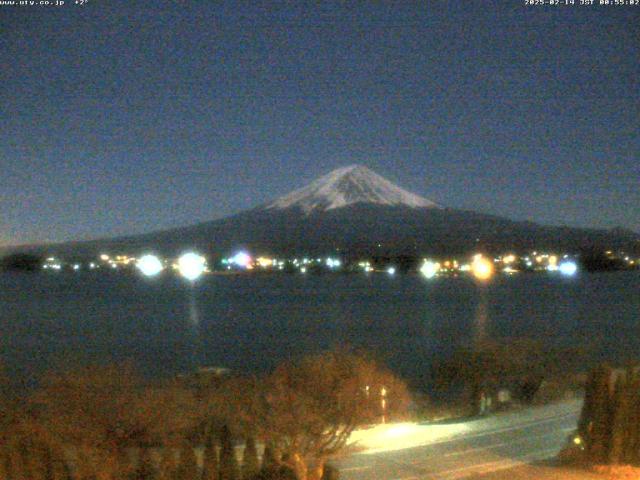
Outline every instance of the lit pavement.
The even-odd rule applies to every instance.
[[[548,406],[534,408],[518,412],[497,415],[461,423],[433,425],[399,424],[382,426],[356,433],[357,445],[365,450],[335,462],[343,480],[365,480],[460,479],[503,470],[554,457],[565,444],[568,436],[576,427],[582,401],[574,400]]]

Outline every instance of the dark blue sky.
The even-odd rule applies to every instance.
[[[0,7],[0,244],[69,240],[134,233],[208,220],[249,208],[285,193],[339,166],[360,162],[406,188],[445,205],[553,224],[606,227],[621,226],[640,231],[640,7],[525,7],[524,0],[421,2],[261,2],[177,1],[128,2],[89,0],[88,6],[42,7]]]

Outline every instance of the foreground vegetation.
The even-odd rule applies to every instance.
[[[545,404],[582,395],[584,388],[584,375],[578,372],[579,366],[589,354],[587,349],[573,348],[545,347],[541,341],[513,338],[499,342],[485,339],[471,346],[458,349],[452,356],[436,363],[433,372],[433,384],[437,392],[447,392],[441,404],[430,402],[423,415],[435,420],[443,418],[482,415],[496,410]]]
[[[270,478],[291,478],[301,480],[317,480],[335,475],[325,464],[343,449],[352,431],[360,425],[379,421],[382,415],[393,418],[405,414],[409,400],[408,390],[404,383],[370,357],[343,351],[332,351],[283,364],[263,378],[225,377],[207,372],[158,384],[145,383],[129,367],[88,367],[46,376],[37,389],[24,398],[15,398],[5,391],[0,408],[0,480],[149,480],[230,480]]]
[[[607,365],[602,365],[592,371],[587,382],[584,405],[578,428],[579,441],[584,444],[584,459],[591,463],[616,465],[623,464],[640,466],[640,371],[638,367],[632,366],[615,370]]]
[[[263,377],[231,376],[210,369],[162,382],[146,382],[127,366],[81,367],[45,375],[34,390],[18,398],[6,389],[0,396],[0,480],[230,480],[275,479],[315,480],[337,478],[337,473],[327,463],[343,451],[353,430],[377,422],[407,418],[410,404],[413,414],[425,418],[471,416],[486,413],[486,398],[498,398],[495,393],[508,388],[512,397],[500,407],[528,405],[558,398],[564,390],[549,380],[567,365],[563,359],[578,356],[576,352],[542,350],[538,342],[515,340],[499,344],[486,341],[458,352],[433,368],[435,387],[458,392],[444,397],[444,410],[428,395],[410,397],[407,385],[369,355],[338,349],[284,363]],[[557,396],[547,398],[550,390]]]
[[[605,363],[593,369],[587,377],[583,407],[578,424],[578,428],[558,457],[559,464],[552,469],[548,467],[522,467],[518,475],[513,471],[513,475],[504,478],[518,478],[521,473],[523,478],[566,478],[579,478],[610,480],[634,480],[640,478],[640,367],[630,365],[624,368],[613,368]],[[488,476],[486,478],[503,478],[498,476]]]

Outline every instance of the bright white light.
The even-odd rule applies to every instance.
[[[438,425],[422,425],[414,423],[401,423],[381,424],[371,427],[355,430],[349,438],[349,445],[355,445],[366,455],[417,447],[431,444],[461,435],[472,431],[471,422],[467,423],[461,423]]]
[[[197,279],[204,271],[206,267],[206,262],[205,258],[195,253],[187,253],[178,258],[178,269],[181,275],[188,280],[193,281]]]
[[[154,255],[143,255],[137,262],[137,267],[144,275],[149,276],[154,276],[160,273],[163,269],[162,263],[158,257]]]
[[[387,273],[392,276],[395,275],[396,272],[396,268],[394,267],[390,267],[387,269]]]
[[[234,255],[231,259],[229,259],[231,263],[233,263],[238,266],[245,268],[247,268],[252,261],[251,257],[248,253],[244,252],[238,252],[238,253]]]
[[[73,265],[73,270],[76,271],[78,271],[80,269],[80,265],[76,264]]]
[[[421,274],[426,278],[430,279],[434,277],[438,272],[440,268],[440,264],[432,261],[425,260],[423,264],[420,269]]]
[[[307,269],[306,267],[302,267],[300,270],[301,273],[306,273]]]
[[[575,262],[571,261],[563,261],[558,267],[559,271],[564,275],[568,276],[572,276],[576,274],[577,270],[577,266]]]
[[[327,258],[325,264],[330,268],[336,268],[340,266],[341,264],[340,260],[331,258]]]

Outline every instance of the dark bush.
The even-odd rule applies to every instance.
[[[21,253],[16,253],[3,257],[0,261],[0,270],[11,271],[27,271],[31,272],[39,270],[42,264],[42,258],[36,255]]]
[[[281,465],[279,466],[273,466],[261,469],[257,474],[252,477],[252,480],[297,480],[295,473],[287,467]]]

